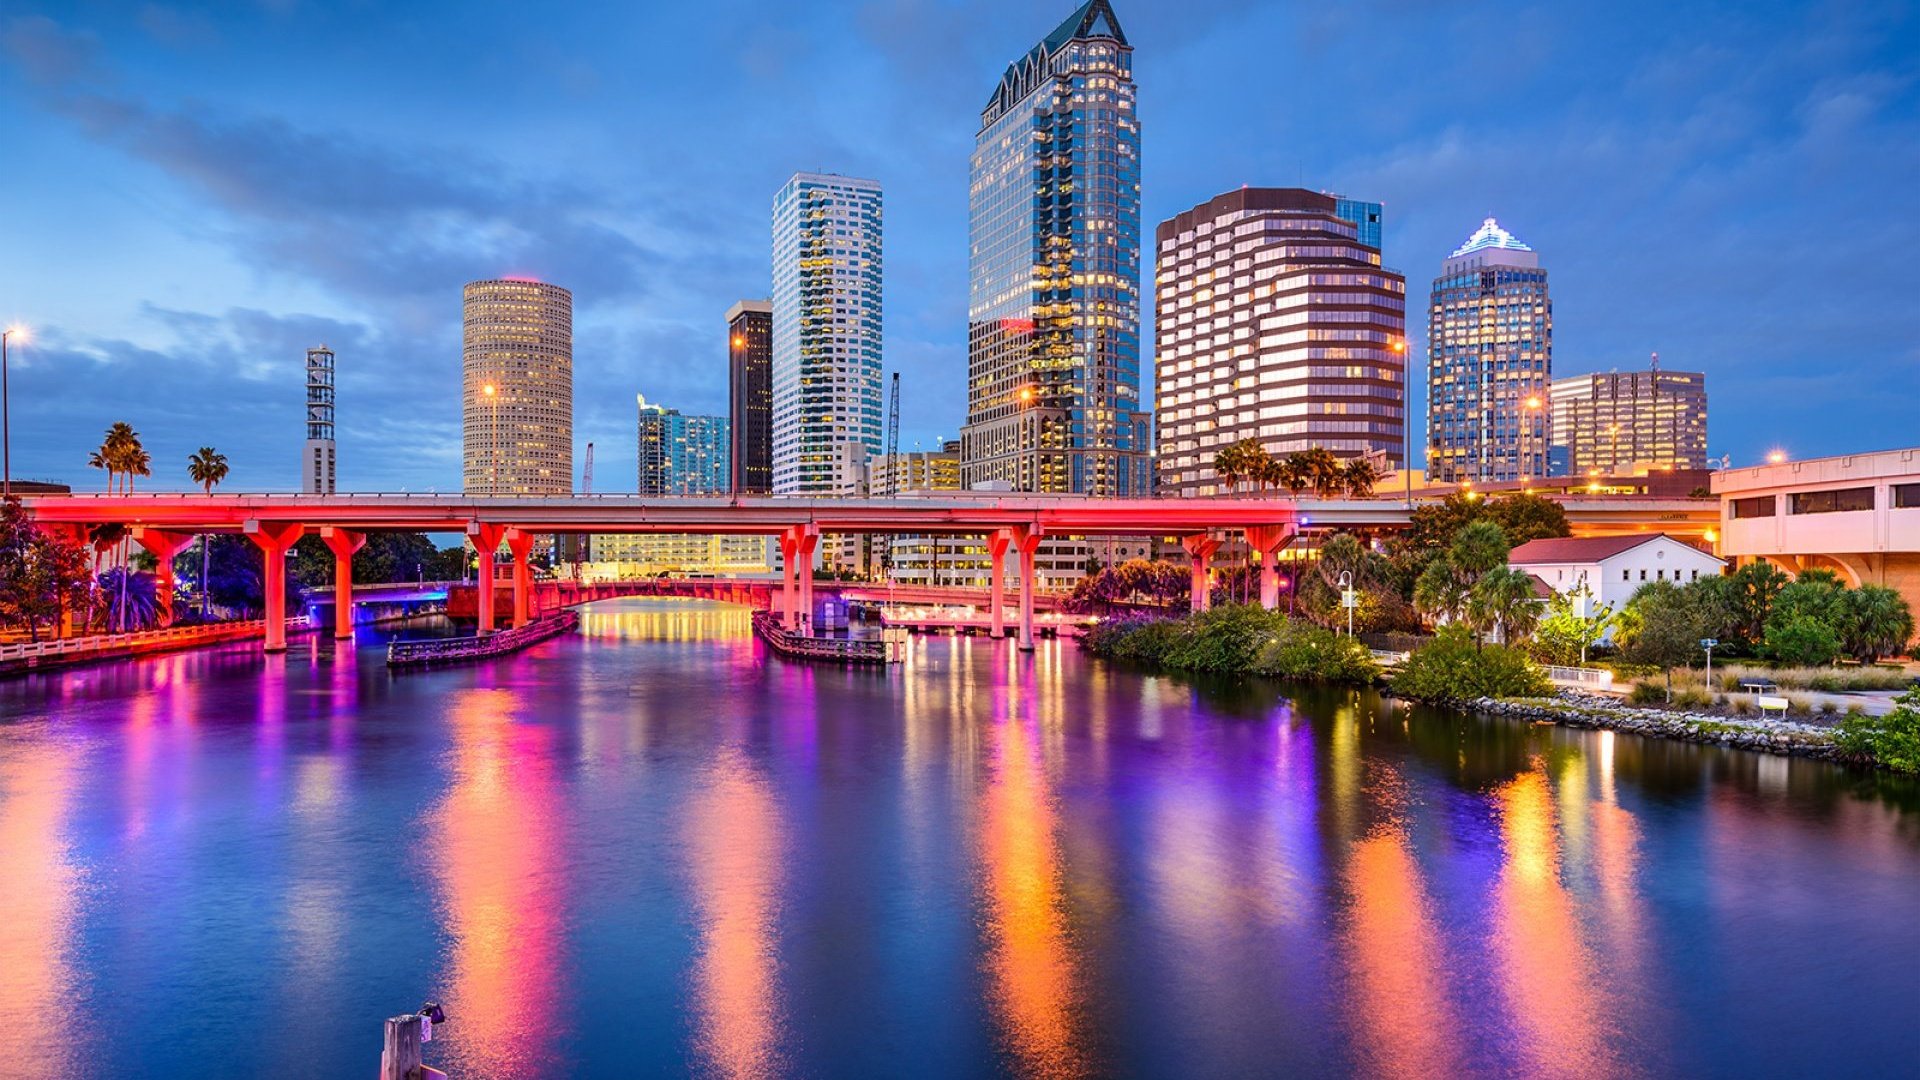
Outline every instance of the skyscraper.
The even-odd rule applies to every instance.
[[[704,495],[725,494],[728,485],[729,423],[726,417],[690,415],[646,401],[645,395],[636,395],[638,410],[638,493],[645,495]]]
[[[772,221],[771,381],[772,401],[772,491],[777,494],[833,495],[853,490],[860,481],[843,463],[863,464],[868,454],[880,450],[882,431],[882,196],[879,182],[828,174],[796,173],[774,199]],[[850,442],[863,448],[857,454],[839,449]]]
[[[1380,251],[1359,240],[1360,226],[1339,212],[1340,204],[1359,207],[1378,235],[1379,207],[1301,189],[1242,188],[1217,197],[1160,224],[1156,230],[1155,351],[1160,493],[1184,495],[1216,494],[1226,489],[1212,467],[1217,452],[1242,439],[1254,439],[1274,456],[1321,446],[1343,457],[1371,456],[1382,466],[1398,466],[1404,456],[1406,380],[1404,276],[1381,267]]]
[[[1089,0],[1007,70],[983,110],[971,164],[968,419],[962,431],[963,480],[970,487],[996,482],[1017,490],[1119,496],[1148,493],[1150,416],[1141,409],[1139,319],[1140,211],[1140,139],[1129,45],[1107,0]]]
[[[476,281],[465,286],[463,332],[463,451],[465,492],[477,494],[570,494],[573,486],[572,420],[571,292],[561,287],[523,279]]]
[[[1433,281],[1429,315],[1427,473],[1439,482],[1515,480],[1547,476],[1549,455],[1552,310],[1546,273],[1533,250],[1490,218],[1444,262],[1441,275]]]
[[[771,491],[772,467],[772,396],[771,367],[772,305],[770,300],[740,300],[727,311],[729,370],[730,429],[731,437],[729,491],[741,494],[763,494]]]
[[[1580,476],[1594,470],[1607,475],[1631,474],[1655,469],[1707,469],[1707,399],[1704,373],[1662,370],[1656,360],[1649,370],[1585,374],[1553,380],[1550,393],[1554,447],[1565,447],[1569,475]]]
[[[306,494],[334,494],[336,490],[336,471],[334,354],[325,344],[306,350],[306,438],[303,447],[301,489]]]

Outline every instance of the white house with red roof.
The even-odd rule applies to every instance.
[[[1594,605],[1609,603],[1618,611],[1644,583],[1668,580],[1682,585],[1724,572],[1725,561],[1663,533],[1600,537],[1535,539],[1512,550],[1508,564],[1531,574],[1548,590],[1577,596],[1584,584]]]

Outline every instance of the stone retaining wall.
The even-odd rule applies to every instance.
[[[1871,766],[1871,762],[1843,753],[1835,744],[1832,728],[1790,720],[1741,718],[1626,706],[1615,699],[1566,690],[1552,699],[1481,699],[1463,703],[1463,707],[1481,713],[1517,719],[1555,723],[1571,727],[1606,730],[1849,764]]]

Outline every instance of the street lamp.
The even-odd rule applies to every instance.
[[[1769,464],[1779,464],[1784,463],[1787,459],[1787,455],[1784,450],[1776,449],[1770,452],[1767,456],[1767,460]]]
[[[1701,647],[1705,650],[1706,658],[1705,679],[1708,690],[1711,694],[1713,684],[1711,673],[1712,651],[1719,643],[1715,638],[1704,638],[1700,640]]]
[[[1350,571],[1341,571],[1338,579],[1341,590],[1341,604],[1346,609],[1347,619],[1347,636],[1353,637],[1353,614],[1357,604],[1357,596],[1352,587],[1354,577]]]
[[[0,482],[0,496],[11,498],[10,446],[10,400],[7,389],[7,346],[10,339],[17,336],[24,342],[29,338],[25,327],[15,325],[0,332],[0,476],[5,477]]]

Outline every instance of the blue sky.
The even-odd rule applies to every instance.
[[[461,284],[515,272],[565,284],[576,293],[576,439],[596,442],[596,489],[632,489],[635,391],[690,412],[725,411],[723,310],[736,298],[767,294],[768,203],[787,174],[813,168],[879,178],[886,189],[886,365],[903,373],[904,444],[954,435],[964,411],[967,163],[979,110],[1003,70],[1074,5],[916,0],[805,4],[406,3],[38,4],[14,0],[0,16],[0,315],[34,327],[12,370],[14,475],[101,485],[84,460],[109,422],[132,421],[155,456],[157,487],[185,486],[185,455],[208,442],[229,453],[236,491],[295,486],[305,347],[325,340],[339,352],[342,486],[360,491],[457,487]],[[1712,453],[1752,462],[1777,443],[1799,456],[1914,445],[1920,370],[1920,4],[1266,3],[1115,0],[1136,54],[1146,227],[1238,184],[1311,186],[1387,203],[1385,261],[1407,274],[1415,356],[1422,356],[1425,292],[1443,257],[1491,213],[1540,252],[1553,277],[1556,374],[1641,365],[1655,349],[1668,367],[1709,372]]]

